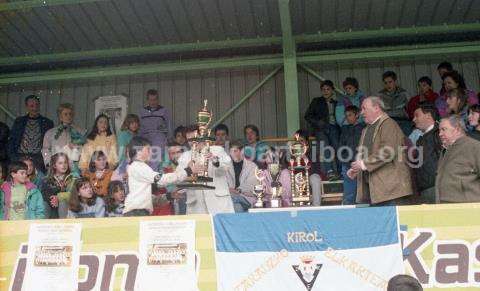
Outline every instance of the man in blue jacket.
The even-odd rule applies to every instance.
[[[20,156],[27,155],[31,156],[34,162],[36,167],[42,171],[45,171],[45,168],[41,152],[45,133],[50,129],[53,128],[53,121],[41,115],[40,114],[40,101],[38,96],[34,95],[30,95],[25,98],[25,103],[27,115],[16,118],[12,127],[7,147],[7,149],[9,156],[12,161],[18,160]]]

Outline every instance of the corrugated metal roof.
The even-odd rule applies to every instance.
[[[281,27],[277,0],[145,0],[75,1],[69,0],[62,5],[40,6],[22,9],[0,9],[0,57],[55,53],[178,43],[202,42],[216,40],[239,39],[274,36],[281,36]],[[294,35],[341,31],[357,31],[387,28],[467,23],[480,21],[480,1],[470,0],[291,0],[290,4],[293,30]]]

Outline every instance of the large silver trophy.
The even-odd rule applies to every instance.
[[[262,172],[262,170],[259,170],[257,167],[255,170],[255,176],[258,182],[258,184],[254,186],[254,194],[257,198],[257,200],[255,204],[254,205],[255,208],[263,208],[264,203],[263,205],[264,190],[263,179],[264,181],[265,177]]]
[[[271,198],[271,202],[270,204],[271,208],[277,208],[282,207],[282,193],[283,189],[282,185],[279,181],[280,165],[279,163],[273,163],[268,165],[268,170],[272,178],[271,187],[272,194]]]
[[[200,190],[208,190],[215,189],[215,187],[207,184],[213,182],[213,178],[209,177],[208,170],[210,159],[208,158],[210,151],[210,146],[214,141],[215,139],[211,137],[211,130],[209,126],[212,120],[213,114],[207,107],[209,101],[205,100],[202,108],[198,111],[197,120],[198,131],[195,135],[195,137],[190,140],[191,144],[191,158],[194,164],[203,164],[205,169],[204,172],[194,174],[186,180],[186,182],[177,184],[177,188]]]

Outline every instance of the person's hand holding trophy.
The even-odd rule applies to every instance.
[[[212,190],[216,188],[208,183],[213,182],[213,178],[209,176],[209,164],[211,160],[215,165],[216,161],[216,157],[210,152],[210,145],[214,142],[214,138],[211,137],[211,129],[208,128],[212,120],[213,115],[211,111],[209,111],[207,105],[209,101],[204,100],[203,108],[198,111],[197,120],[198,131],[193,138],[188,141],[191,143],[191,159],[189,166],[192,171],[192,175],[184,183],[180,183],[176,186],[182,189]]]

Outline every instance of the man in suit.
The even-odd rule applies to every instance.
[[[480,202],[480,142],[465,135],[465,124],[461,117],[457,115],[452,115],[441,120],[439,128],[439,135],[445,150],[441,156],[438,165],[438,170],[436,180],[436,192],[437,196],[441,202],[457,203],[472,202]]]
[[[372,96],[365,99],[362,103],[362,114],[367,125],[363,130],[357,160],[351,164],[351,168],[346,174],[352,179],[357,176],[357,203],[366,203],[377,206],[386,206],[410,204],[410,197],[413,193],[410,171],[407,161],[406,150],[406,140],[405,136],[397,123],[386,114],[384,110],[385,106],[381,98]]]

